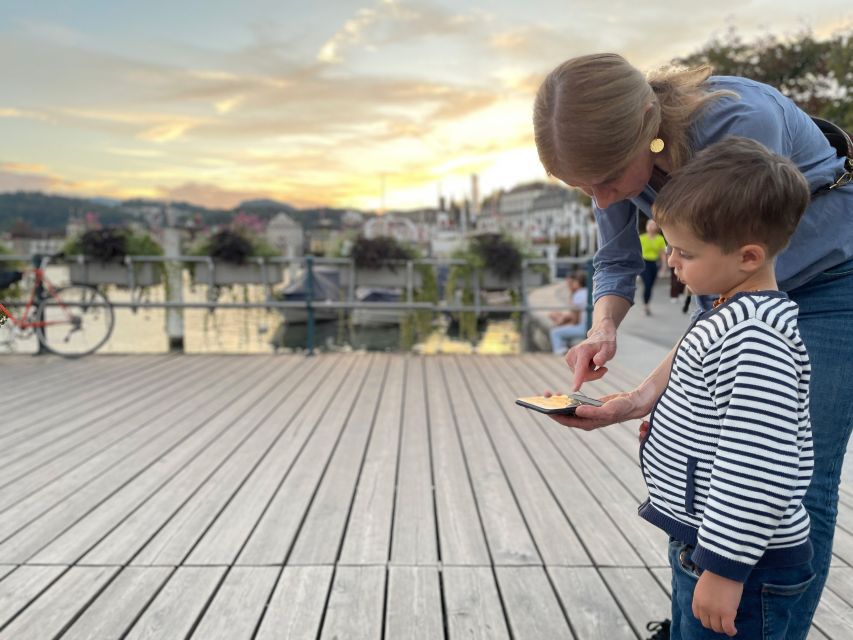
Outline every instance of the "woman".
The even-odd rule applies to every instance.
[[[547,172],[593,197],[601,242],[595,260],[593,323],[586,340],[571,349],[565,359],[574,372],[573,389],[607,374],[607,363],[616,353],[618,327],[632,303],[636,278],[643,265],[637,229],[637,215],[651,216],[651,205],[667,173],[685,164],[696,152],[731,134],[751,138],[792,160],[806,176],[813,191],[835,182],[844,170],[842,161],[807,115],[772,87],[743,78],[710,76],[710,68],[659,72],[647,78],[617,54],[598,54],[571,59],[553,70],[540,87],[534,107],[535,138],[540,158]],[[811,414],[815,452],[815,470],[805,503],[810,514],[816,576],[795,613],[796,624],[789,638],[806,638],[828,572],[835,521],[841,465],[853,422],[853,396],[840,381],[853,377],[853,341],[848,334],[853,320],[853,185],[815,195],[787,249],[776,259],[777,284],[800,306],[799,327],[812,361]],[[633,391],[609,396],[603,407],[579,407],[576,416],[558,419],[565,426],[593,429],[649,414],[656,400],[651,384],[643,383]],[[673,353],[648,378],[668,377]]]
[[[647,220],[645,232],[640,236],[641,250],[644,263],[644,268],[641,274],[641,280],[643,284],[643,298],[645,315],[651,315],[650,302],[658,272],[667,268],[665,255],[666,243],[663,237],[659,233],[658,225],[652,220]]]

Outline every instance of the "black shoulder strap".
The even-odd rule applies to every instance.
[[[835,150],[838,157],[846,159],[844,166],[845,171],[832,183],[821,186],[811,194],[812,199],[829,191],[850,184],[853,179],[853,142],[850,134],[840,127],[826,120],[812,116],[812,120],[818,127]]]
[[[840,127],[829,121],[813,116],[811,118],[821,131],[835,150],[838,156],[853,159],[853,141],[850,134]]]

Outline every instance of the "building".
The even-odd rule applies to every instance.
[[[480,214],[477,219],[477,228],[479,232],[507,233],[533,243],[552,242],[561,237],[578,237],[583,254],[595,250],[594,232],[595,227],[590,208],[581,202],[576,191],[554,184],[537,182],[519,186],[509,191],[493,194],[484,200]]]
[[[303,255],[304,239],[304,233],[302,227],[285,213],[281,212],[275,215],[270,221],[264,234],[271,244],[279,249],[282,255],[288,258],[300,257]]]

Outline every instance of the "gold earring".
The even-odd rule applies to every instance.
[[[660,138],[656,137],[650,143],[649,148],[652,153],[657,154],[663,151],[665,147],[664,141]]]

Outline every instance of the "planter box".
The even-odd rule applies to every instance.
[[[283,265],[275,263],[267,263],[262,266],[257,263],[248,263],[244,265],[237,265],[218,261],[214,266],[214,275],[213,284],[218,286],[240,284],[264,284],[264,271],[266,276],[266,283],[271,285],[280,283],[284,278],[284,272]],[[193,282],[197,284],[210,284],[210,269],[208,263],[200,262],[194,264]]]
[[[393,272],[390,268],[370,269],[355,269],[355,285],[364,287],[403,288],[407,287],[407,271],[406,266],[402,265]],[[422,275],[417,269],[413,269],[412,274],[412,283],[414,288],[418,288],[422,286]]]
[[[545,283],[546,275],[542,273],[530,271],[526,271],[521,275],[510,279],[505,279],[500,277],[490,270],[482,271],[481,285],[481,289],[486,290],[500,290],[520,288],[522,281],[522,276],[525,288],[529,288],[541,286]]]
[[[71,282],[76,284],[130,286],[130,275],[128,267],[124,264],[91,262],[82,263],[72,262],[69,266],[69,277]],[[149,263],[137,263],[133,265],[133,284],[138,287],[145,287],[160,284],[161,280],[161,271],[159,264]]]

